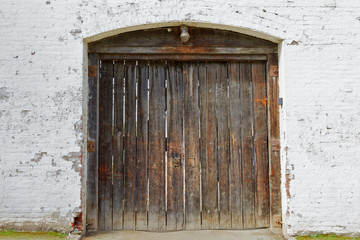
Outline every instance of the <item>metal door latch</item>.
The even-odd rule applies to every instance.
[[[181,166],[181,154],[175,153],[176,154],[172,153],[171,152],[171,156],[173,159],[174,168],[175,166],[176,168]]]

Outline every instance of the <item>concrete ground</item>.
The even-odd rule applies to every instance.
[[[267,229],[259,229],[255,230],[211,230],[189,231],[160,232],[132,231],[123,231],[101,232],[94,235],[90,235],[81,239],[88,240],[154,240],[218,240],[222,239],[227,240],[281,240],[286,239],[282,236],[281,231],[277,232],[272,232]]]

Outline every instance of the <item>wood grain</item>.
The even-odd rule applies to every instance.
[[[217,160],[218,164],[219,184],[219,193],[220,229],[231,229],[231,217],[229,197],[230,193],[229,180],[229,161],[230,157],[229,148],[229,133],[228,120],[229,106],[228,89],[227,62],[223,63],[218,63],[217,87],[216,108],[217,130]]]
[[[278,81],[278,76],[272,76],[270,72],[270,67],[278,69],[278,59],[277,54],[268,54],[267,71],[267,93],[269,101],[268,108],[268,125],[269,145],[273,139],[279,141],[280,136],[279,117],[279,105],[277,105],[277,100],[279,96]],[[269,182],[270,186],[271,217],[272,221],[271,222],[273,227],[281,227],[281,222],[276,222],[274,218],[281,219],[281,176],[280,153],[281,152],[272,150],[271,145],[269,146],[270,152],[270,157],[269,162],[271,163],[270,170],[270,178]]]
[[[136,205],[137,209],[136,216],[136,230],[147,230],[147,178],[148,153],[148,118],[149,114],[148,101],[148,64],[147,60],[142,62],[138,62],[138,93],[137,126],[137,165],[136,163],[137,171],[137,196]]]
[[[110,230],[113,228],[112,224],[112,139],[112,126],[113,82],[113,61],[102,61],[100,71],[99,102],[99,229]]]
[[[198,102],[199,98],[198,91],[198,82],[199,76],[197,63],[184,63],[184,85],[185,83],[184,91],[184,115],[185,149],[185,170],[186,174],[185,183],[186,188],[185,197],[185,201],[186,229],[190,230],[201,229],[200,200],[200,170],[199,147],[199,106]]]
[[[266,81],[266,65],[261,62],[229,62],[137,61],[116,61],[102,61],[100,70],[99,103],[99,187],[98,201],[99,211],[98,220],[94,217],[86,219],[93,222],[93,230],[97,221],[99,230],[118,230],[123,229],[159,231],[166,230],[197,229],[239,229],[262,228],[270,226],[270,214],[279,213],[279,202],[277,208],[270,207],[270,198],[275,201],[279,198],[279,194],[271,181],[277,181],[277,176],[271,171],[269,187],[269,170],[268,133],[277,135],[278,127],[270,109],[276,108],[277,86]],[[278,152],[272,150],[270,156],[276,160]],[[165,176],[165,158],[167,167]]]
[[[98,156],[97,147],[95,152],[87,152],[88,157],[87,161],[86,192],[86,231],[96,231],[98,228]],[[97,141],[97,118],[98,114],[97,109],[98,89],[99,63],[98,54],[91,53],[93,54],[89,54],[89,58],[88,62],[89,68],[93,68],[96,72],[95,76],[89,76],[88,79],[88,133],[88,141]]]
[[[123,202],[124,184],[123,151],[123,139],[124,135],[123,130],[124,130],[123,125],[123,107],[124,103],[123,99],[124,95],[123,89],[124,83],[124,74],[125,76],[124,62],[116,62],[114,66],[114,77],[115,81],[114,90],[114,138],[113,173],[113,230],[119,230],[123,229]]]
[[[129,230],[135,230],[135,212],[136,174],[136,78],[135,80],[136,63],[127,61],[125,67],[125,74],[126,72],[125,81],[125,120],[124,157],[124,184],[125,188],[124,201],[124,229]]]
[[[256,172],[255,208],[256,228],[270,227],[269,215],[270,217],[269,194],[269,179],[267,135],[267,115],[266,108],[267,104],[266,91],[265,66],[263,63],[252,63],[253,94],[254,110],[254,142],[256,162]]]
[[[255,228],[254,202],[255,194],[254,196],[255,188],[255,180],[253,164],[254,159],[253,138],[252,134],[253,110],[252,95],[251,72],[251,65],[247,63],[241,63],[240,68],[241,99],[242,104],[241,121],[242,126],[241,130],[242,160],[243,171],[242,175],[243,193],[243,212],[244,228]]]
[[[247,54],[243,55],[235,54],[229,54],[231,53],[225,55],[221,54],[204,54],[200,53],[196,54],[183,54],[185,53],[177,54],[173,53],[171,54],[167,53],[157,54],[137,54],[133,53],[131,54],[125,53],[121,54],[105,53],[100,53],[99,58],[103,60],[148,60],[152,60],[185,61],[217,61],[221,60],[234,61],[241,61],[245,62],[254,61],[267,61],[267,55],[263,54]]]
[[[153,62],[149,69],[150,93],[149,102],[149,177],[149,203],[148,226],[148,230],[162,230],[166,228],[165,209],[165,163],[164,165],[165,157],[165,103],[165,66],[165,62]]]
[[[202,205],[201,208],[202,224],[201,229],[210,229],[211,223],[211,206],[208,200],[209,198],[209,188],[208,184],[209,178],[209,167],[207,159],[207,143],[208,138],[207,133],[208,122],[207,107],[208,96],[207,77],[207,68],[205,62],[199,62],[199,96],[200,105],[199,103],[200,117],[200,152],[201,174],[201,185],[202,197],[201,201]]]
[[[100,52],[104,49],[109,49],[125,47],[130,47],[134,48],[141,47],[145,48],[160,47],[184,47],[201,48],[203,53],[208,48],[220,47],[237,48],[253,49],[254,48],[269,48],[273,51],[277,51],[277,44],[269,41],[230,31],[215,29],[203,28],[189,27],[189,33],[191,37],[187,43],[183,44],[179,39],[180,31],[180,27],[172,27],[172,31],[168,32],[167,26],[162,28],[133,31],[117,35],[93,42],[89,43],[88,47],[90,52]]]
[[[167,229],[172,230],[179,230],[183,228],[184,219],[183,212],[184,205],[183,204],[184,199],[183,192],[183,172],[184,150],[183,127],[183,117],[184,107],[183,103],[184,93],[183,75],[182,62],[170,62],[168,69],[167,101],[167,127],[168,131],[167,140]]]
[[[205,105],[199,106],[202,108],[206,108],[203,112],[206,116],[205,123],[206,128],[204,130],[202,127],[202,136],[206,134],[206,142],[203,144],[206,144],[205,157],[205,166],[207,164],[205,171],[206,171],[207,178],[204,178],[204,183],[203,185],[207,192],[203,197],[203,223],[204,220],[209,222],[209,229],[219,229],[219,220],[218,197],[218,175],[217,152],[217,131],[216,108],[216,88],[218,69],[218,64],[214,63],[207,63],[206,70],[207,93]],[[204,224],[204,230],[208,224]],[[205,124],[202,121],[201,124]]]
[[[242,217],[242,176],[241,147],[241,109],[242,105],[240,93],[241,86],[240,85],[240,75],[239,63],[234,63],[229,63],[229,117],[230,139],[230,158],[231,180],[230,185],[231,193],[230,191],[231,211],[231,229],[239,229],[243,228]]]

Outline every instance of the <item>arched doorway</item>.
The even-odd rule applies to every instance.
[[[119,230],[123,229],[144,230],[219,229],[242,229],[270,227],[275,222],[271,219],[280,215],[280,186],[275,186],[274,176],[280,179],[280,163],[274,162],[273,152],[278,151],[276,131],[278,124],[276,100],[277,96],[277,45],[268,41],[229,31],[199,28],[165,27],[124,33],[89,44],[89,110],[88,171],[86,220],[87,230]],[[191,35],[188,41],[181,40],[180,35],[183,30]]]

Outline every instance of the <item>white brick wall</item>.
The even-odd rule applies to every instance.
[[[128,30],[184,22],[194,25],[230,29],[259,36],[279,42],[280,52],[280,89],[284,102],[281,114],[282,148],[283,210],[284,232],[289,235],[325,232],[360,234],[360,124],[360,2],[356,0],[265,0],[251,1],[209,0],[205,1],[173,0],[120,1],[110,0],[38,0],[28,1],[0,0],[0,9],[0,227],[6,228],[70,230],[73,217],[81,210],[81,177],[78,171],[80,166],[82,139],[81,118],[87,111],[83,107],[83,98],[86,58],[86,42]],[[285,187],[285,173],[290,175],[289,198]]]

